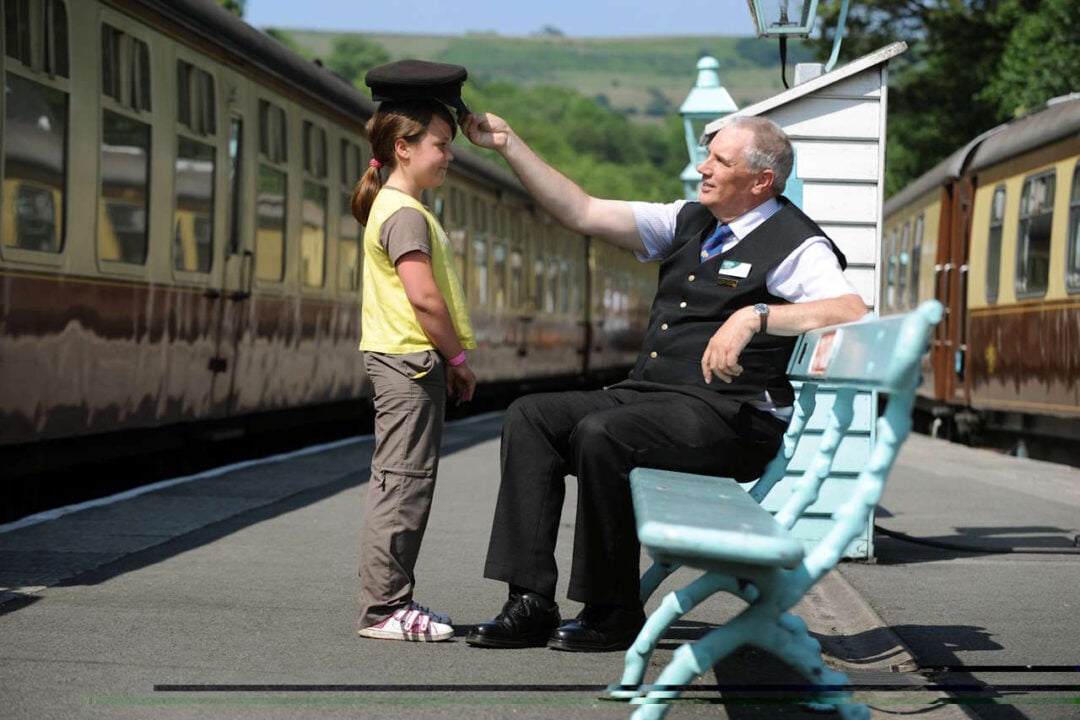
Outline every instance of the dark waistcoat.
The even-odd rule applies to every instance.
[[[799,209],[781,197],[782,208],[731,249],[701,263],[701,242],[716,229],[717,221],[708,209],[696,202],[686,204],[677,217],[673,252],[659,266],[659,282],[642,351],[630,375],[631,381],[680,386],[696,395],[706,391],[739,400],[762,399],[766,389],[777,406],[791,405],[795,397],[785,372],[796,338],[756,333],[738,358],[744,372],[728,384],[714,378],[710,384],[705,384],[701,368],[701,356],[714,333],[737,309],[757,303],[784,304],[788,302],[768,292],[765,276],[812,236],[824,236],[824,232]],[[722,267],[738,263],[751,265],[746,278],[721,275]],[[846,267],[845,257],[829,240],[842,268]]]

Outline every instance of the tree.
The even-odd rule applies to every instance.
[[[981,94],[982,99],[997,106],[998,111],[1004,115],[1019,115],[1031,110],[1049,98],[1080,90],[1080,15],[1073,0],[1043,0],[1037,10],[1022,17],[1010,34],[1002,55],[998,72]]]
[[[330,69],[342,76],[354,82],[358,87],[363,85],[363,78],[367,71],[372,68],[390,61],[389,55],[381,45],[356,35],[340,35],[334,40],[331,52],[326,64]]]
[[[244,14],[247,0],[217,0],[219,5],[228,11],[242,18]]]

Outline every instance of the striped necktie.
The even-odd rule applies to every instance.
[[[726,223],[719,223],[714,233],[702,242],[701,257],[703,263],[720,252],[726,242],[734,238],[734,233]]]

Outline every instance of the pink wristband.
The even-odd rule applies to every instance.
[[[448,364],[455,367],[463,364],[466,360],[466,354],[463,349],[458,355],[452,358],[448,359]]]

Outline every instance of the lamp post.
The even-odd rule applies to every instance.
[[[705,148],[699,144],[706,124],[714,120],[736,111],[738,108],[726,89],[721,85],[718,72],[719,62],[711,56],[702,56],[697,63],[697,78],[694,86],[681,106],[679,111],[684,123],[684,132],[690,161],[679,177],[684,182],[685,198],[691,200],[696,199],[701,178],[696,168],[705,158]]]
[[[780,39],[781,64],[786,64],[786,40],[790,37],[807,37],[815,25],[818,0],[747,0],[759,37],[775,37]],[[842,0],[833,46],[830,58],[824,67],[816,66],[817,72],[811,72],[807,79],[823,72],[830,72],[835,65],[838,55],[849,5],[849,0]],[[798,84],[799,67],[796,71]]]

